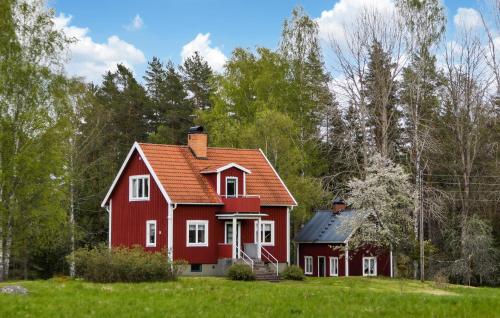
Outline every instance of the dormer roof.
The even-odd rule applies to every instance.
[[[219,173],[223,171],[231,168],[235,168],[240,170],[248,174],[252,173],[251,172],[250,170],[236,163],[233,162],[221,165],[213,165],[205,168],[200,171],[201,174]]]

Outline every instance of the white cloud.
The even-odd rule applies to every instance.
[[[482,25],[482,21],[479,12],[472,8],[459,8],[457,11],[456,15],[454,17],[454,23],[457,28],[461,28],[472,29],[479,27]]]
[[[140,30],[143,26],[144,24],[142,19],[139,14],[137,14],[128,25],[125,26],[125,29],[129,31],[133,31]]]
[[[103,43],[94,42],[89,35],[90,29],[78,27],[70,24],[72,16],[67,16],[62,13],[53,19],[55,27],[64,31],[67,36],[74,38],[76,42],[71,44],[69,48],[69,61],[66,66],[66,70],[69,75],[84,77],[87,81],[100,82],[104,73],[109,70],[115,70],[118,63],[123,64],[134,71],[134,65],[145,63],[146,59],[142,51],[126,41],[121,40],[118,36],[114,35],[108,37],[107,41]]]
[[[332,9],[323,11],[322,12],[320,17],[315,19],[319,26],[319,33],[320,39],[327,41],[332,37],[341,42],[345,40],[344,31],[344,25],[354,22],[361,10],[365,8],[372,8],[386,12],[392,12],[395,8],[394,2],[391,0],[341,0],[335,4]]]
[[[181,56],[183,62],[189,57],[193,55],[197,50],[199,53],[216,72],[222,72],[225,63],[227,58],[218,47],[211,47],[210,33],[203,34],[199,33],[193,40],[186,44],[182,47]]]

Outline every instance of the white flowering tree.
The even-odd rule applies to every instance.
[[[356,248],[368,242],[375,243],[379,246],[391,247],[397,249],[413,246],[414,238],[413,225],[411,216],[414,202],[413,197],[415,192],[410,181],[410,177],[401,166],[395,164],[389,159],[376,154],[371,159],[364,179],[353,178],[348,184],[350,191],[347,203],[357,211],[354,217],[344,222],[349,229],[357,229],[349,242],[350,248]]]

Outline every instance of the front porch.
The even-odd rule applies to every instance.
[[[277,275],[279,271],[279,266],[278,261],[264,246],[266,242],[270,242],[274,243],[274,226],[268,221],[263,221],[262,218],[269,215],[259,212],[240,212],[236,213],[231,213],[217,214],[217,219],[224,223],[224,241],[218,244],[218,259],[228,261],[232,263],[243,262],[250,266],[254,270],[256,266],[262,263],[271,263]]]

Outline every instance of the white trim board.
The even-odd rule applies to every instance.
[[[165,190],[151,166],[140,146],[138,142],[134,142],[133,146],[131,148],[120,169],[115,178],[104,199],[101,204],[101,207],[105,207],[116,185],[127,165],[131,157],[135,150],[137,150],[140,156],[148,169],[149,172],[155,181],[160,190],[168,204],[172,204],[172,201]]]

